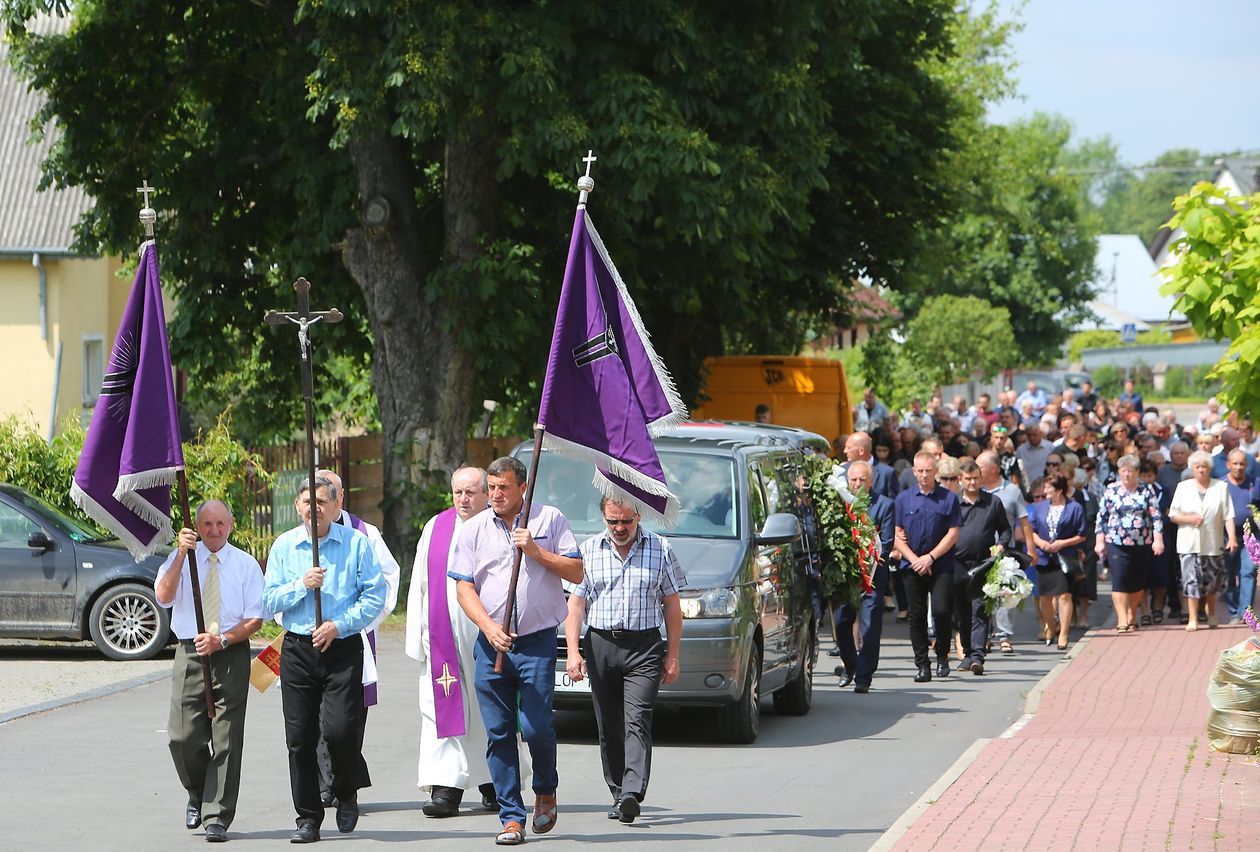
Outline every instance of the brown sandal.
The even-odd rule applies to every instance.
[[[532,827],[535,833],[541,835],[549,832],[554,828],[558,817],[558,808],[555,794],[536,794],[535,807],[532,823]]]
[[[520,823],[515,821],[510,821],[503,826],[503,830],[496,836],[495,841],[496,845],[519,845],[523,843],[525,838],[524,826]]]

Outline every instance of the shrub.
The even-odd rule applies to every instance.
[[[270,483],[271,475],[262,468],[262,459],[251,453],[230,434],[230,420],[223,415],[212,429],[199,433],[196,441],[184,442],[184,452],[191,511],[204,499],[221,499],[229,505],[236,516],[236,530],[232,540],[237,546],[254,553],[265,552],[270,543],[270,535],[256,527],[249,509],[252,505],[250,473],[263,483]],[[70,487],[87,432],[75,416],[66,418],[59,433],[51,443],[45,442],[30,421],[11,416],[0,421],[0,475],[8,483],[26,490],[83,523],[87,528],[106,533],[74,504],[69,495]],[[182,526],[177,492],[172,488],[172,520],[175,528]]]

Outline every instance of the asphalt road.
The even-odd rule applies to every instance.
[[[554,833],[528,842],[561,848],[583,843],[642,849],[643,842],[667,842],[680,848],[797,849],[867,849],[978,739],[998,736],[1022,715],[1026,695],[1064,655],[1032,642],[1032,610],[1016,615],[1024,638],[1015,657],[994,656],[984,677],[961,673],[927,684],[914,684],[906,628],[888,621],[883,660],[871,694],[837,690],[834,677],[819,672],[811,714],[800,718],[776,717],[767,698],[760,740],[748,747],[715,742],[709,716],[699,710],[657,714],[652,782],[642,817],[630,827],[608,820],[593,717],[575,710],[558,713],[561,818]],[[182,828],[184,797],[168,757],[166,732],[169,678],[102,696],[84,698],[0,724],[0,806],[3,846],[12,849],[166,850],[202,843],[202,833]],[[411,661],[403,655],[401,632],[382,641],[382,704],[371,711],[365,748],[375,785],[359,795],[363,815],[354,835],[339,835],[330,811],[322,837],[347,849],[421,840],[439,840],[442,849],[487,848],[498,825],[496,816],[469,810],[449,820],[426,819],[418,809],[426,798],[415,786],[417,736]],[[244,846],[285,841],[293,825],[278,687],[250,699],[242,797],[230,840]],[[12,674],[40,652],[0,646],[0,683],[10,685]],[[84,655],[80,665],[98,669],[118,665]],[[835,659],[822,655],[819,670],[829,671]],[[126,683],[136,675],[123,672],[116,680]],[[1096,619],[1108,614],[1095,606]]]

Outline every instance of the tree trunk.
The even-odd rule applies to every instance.
[[[418,234],[422,223],[415,201],[415,175],[404,143],[381,132],[352,142],[350,151],[359,184],[361,208],[367,221],[347,233],[342,252],[343,263],[364,294],[373,335],[372,382],[379,401],[384,445],[384,538],[401,564],[409,566],[418,531],[421,490],[426,486],[449,483],[449,474],[464,461],[473,375],[471,356],[457,346],[456,331],[445,329],[443,304],[425,305],[422,286],[438,260],[423,255]]]

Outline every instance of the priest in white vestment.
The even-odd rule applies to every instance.
[[[456,582],[447,576],[448,564],[462,523],[488,507],[488,491],[485,470],[467,466],[456,471],[451,480],[454,509],[439,514],[426,523],[417,547],[408,597],[405,645],[406,654],[419,662],[418,699],[421,719],[417,786],[430,794],[431,801],[422,809],[426,815],[440,818],[457,814],[465,790],[478,788],[484,810],[499,811],[486,757],[487,736],[475,693],[473,648],[479,635],[478,628],[464,613],[456,598]],[[447,631],[430,630],[430,620],[436,613],[450,624]],[[440,581],[444,602],[430,596]],[[528,771],[527,764],[522,766],[523,777]]]

